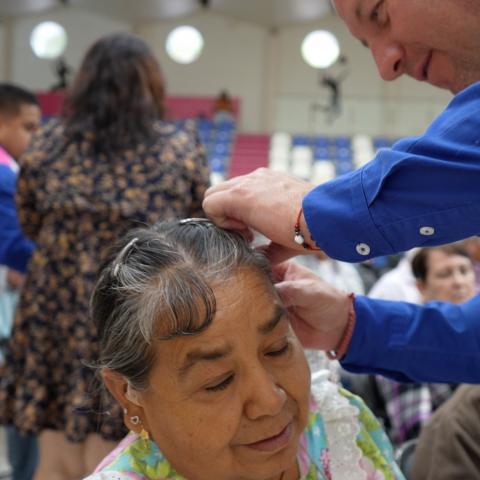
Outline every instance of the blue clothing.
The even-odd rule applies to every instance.
[[[369,258],[406,251],[415,246],[430,246],[448,243],[480,233],[480,81],[458,94],[422,136],[402,139],[390,149],[381,149],[373,160],[360,169],[321,185],[310,192],[302,202],[308,227],[316,242],[331,258],[351,262],[360,262]],[[357,248],[361,243],[369,247],[358,253]],[[435,230],[421,230],[428,226]]]
[[[341,363],[344,368],[355,373],[376,373],[399,381],[459,383],[480,383],[480,294],[469,301],[459,305],[437,302],[431,302],[422,306],[408,303],[377,300],[359,296],[355,299],[356,323],[353,335],[346,355]]]
[[[34,435],[21,435],[15,427],[11,426],[7,426],[6,429],[7,435],[8,455],[8,459],[12,469],[12,480],[32,480],[39,461],[39,455],[37,439]]]
[[[480,83],[476,83],[455,96],[447,108],[432,124],[422,136],[399,141],[390,149],[380,150],[372,161],[361,169],[317,187],[304,198],[303,206],[308,227],[318,245],[331,257],[352,262],[406,250],[416,246],[430,246],[451,242],[478,234],[480,230]],[[480,295],[462,305],[432,303],[422,306],[357,297],[355,304],[357,321],[348,351],[341,365],[353,372],[376,373],[401,381],[465,383],[480,383]]]
[[[21,272],[25,272],[28,261],[35,247],[34,243],[26,237],[24,235],[18,221],[16,208],[15,204],[16,174],[12,167],[2,160],[0,163],[0,264]],[[5,158],[6,153],[0,146],[2,158]]]

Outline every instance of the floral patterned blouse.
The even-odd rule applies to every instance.
[[[319,384],[313,386],[308,424],[301,438],[297,458],[300,474],[300,480],[405,480],[393,458],[393,451],[390,443],[379,423],[361,399],[342,389],[325,379]],[[160,479],[187,480],[173,469],[156,444],[151,440],[147,446],[133,431],[103,460],[94,473],[85,480],[133,480]]]

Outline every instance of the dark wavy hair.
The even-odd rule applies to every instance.
[[[89,48],[65,100],[63,114],[66,124],[66,133],[69,140],[82,140],[87,134],[92,140],[95,151],[108,154],[123,149],[130,148],[153,139],[155,121],[162,118],[164,114],[164,83],[159,65],[149,47],[142,39],[127,33],[117,33],[100,38]]]

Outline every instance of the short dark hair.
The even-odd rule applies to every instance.
[[[34,105],[38,106],[38,101],[35,95],[31,92],[21,87],[7,83],[0,83],[0,114],[13,116],[18,114],[22,105]]]
[[[77,73],[70,90],[66,94],[63,112],[66,122],[66,132],[68,140],[81,140],[87,135],[91,138],[95,152],[109,154],[152,141],[158,136],[154,122],[164,117],[164,83],[159,65],[148,45],[139,37],[126,33],[117,33],[100,38],[88,50]]]
[[[442,252],[449,256],[457,255],[467,257],[465,258],[471,259],[471,258],[466,249],[460,244],[456,243],[457,244],[451,244],[440,246],[423,248],[418,251],[413,258],[411,264],[414,277],[419,280],[425,281],[428,274],[428,259],[431,252],[436,251]]]

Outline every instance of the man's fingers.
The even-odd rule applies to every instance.
[[[228,190],[233,186],[241,182],[245,176],[244,175],[242,176],[238,176],[222,182],[216,185],[209,187],[206,191],[204,195],[204,199],[214,194]]]
[[[303,296],[304,298],[302,287],[299,282],[294,280],[290,281],[286,280],[276,284],[275,285],[276,290],[285,306],[285,307],[289,308],[300,307],[303,303]]]
[[[222,228],[234,230],[244,230],[248,228],[237,216],[235,212],[235,206],[231,194],[227,191],[221,191],[204,198],[203,205],[203,209],[208,218],[209,218],[218,226]]]
[[[298,255],[303,254],[303,252],[294,248],[286,247],[273,242],[272,242],[264,248],[263,251],[271,263],[275,265],[276,264],[284,262],[289,259],[293,257]]]

